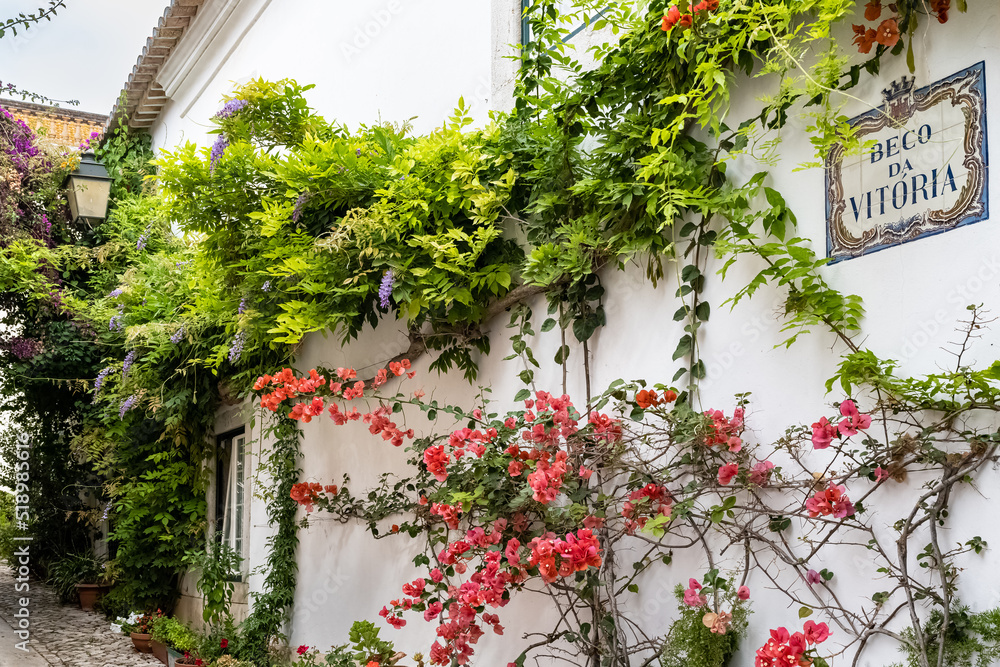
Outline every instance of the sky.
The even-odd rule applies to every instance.
[[[59,10],[50,22],[43,21],[13,36],[9,33],[0,40],[0,80],[54,99],[80,100],[79,110],[103,114],[110,112],[152,30],[168,4],[168,0],[65,0],[66,7]],[[49,5],[43,0],[0,0],[0,21],[24,12],[35,12],[42,5]]]

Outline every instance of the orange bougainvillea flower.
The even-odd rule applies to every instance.
[[[865,11],[864,15],[866,20],[872,21],[877,20],[880,16],[882,11],[881,0],[870,0],[865,7]]]
[[[643,409],[647,409],[651,407],[659,404],[658,396],[655,390],[647,390],[643,389],[637,393],[635,399],[638,406]]]
[[[899,29],[896,21],[893,17],[882,22],[876,30],[876,42],[890,48],[896,45],[899,40]]]
[[[937,20],[942,24],[947,22],[948,18],[948,11],[950,8],[951,0],[932,0],[931,6],[933,11],[937,14]]]
[[[866,28],[862,25],[853,25],[855,36],[853,41],[858,47],[859,52],[865,54],[869,53],[876,40],[877,35],[875,30],[870,28]]]

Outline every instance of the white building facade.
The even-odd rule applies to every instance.
[[[520,3],[515,0],[369,0],[347,3],[318,0],[174,0],[161,29],[175,37],[154,37],[147,51],[153,55],[157,39],[173,39],[156,63],[141,60],[126,90],[136,99],[126,105],[131,123],[150,129],[155,148],[170,148],[186,140],[208,145],[208,120],[234,85],[259,77],[317,84],[307,97],[320,114],[353,127],[373,120],[412,121],[417,133],[439,126],[462,97],[480,124],[492,109],[508,109],[515,68],[510,45],[521,37]],[[1000,232],[985,211],[975,223],[890,246],[824,267],[823,277],[840,292],[861,295],[866,307],[864,347],[898,362],[902,373],[928,373],[955,363],[946,348],[970,304],[1000,304]],[[824,382],[834,374],[844,347],[832,334],[816,330],[788,348],[780,347],[784,293],[767,286],[734,309],[716,308],[699,344],[708,376],[701,386],[702,407],[732,411],[735,393],[751,391],[747,438],[773,442],[791,424],[808,424],[844,396],[825,393]],[[402,535],[373,541],[364,526],[312,517],[310,528],[299,531],[298,583],[289,636],[291,645],[329,646],[344,641],[352,621],[377,618],[378,611],[419,573],[411,562],[422,546]],[[669,383],[680,363],[669,358],[684,323],[674,321],[676,284],[669,277],[654,288],[636,266],[619,271],[612,267],[602,273],[609,322],[590,341],[592,385],[599,391],[618,378]],[[261,449],[258,414],[244,404],[221,409],[217,428],[225,453],[224,472],[213,487],[209,508],[220,507],[221,529],[245,554],[245,580],[237,591],[237,618],[264,578],[254,572],[266,559],[267,515],[253,485],[268,483],[253,474]],[[917,54],[913,88],[918,90],[983,62],[986,128],[999,128],[1000,8],[994,3],[970,3],[970,14],[953,13],[947,25],[936,26]],[[383,470],[404,471],[407,455],[370,436],[363,426],[336,427],[326,420],[303,425],[304,480],[335,484],[348,472],[356,494],[374,485]],[[782,192],[798,220],[798,231],[821,256],[827,243],[827,175],[823,169],[794,170],[813,156],[801,120],[784,127],[779,168],[772,169],[770,185]],[[407,348],[405,323],[384,323],[343,348],[334,337],[308,336],[296,366],[374,368]],[[676,613],[672,588],[707,568],[693,554],[677,554],[672,567],[658,570],[663,579],[646,581],[631,611],[651,629],[663,633]],[[537,630],[546,612],[542,596],[527,592],[501,612],[506,635],[481,639],[475,665],[505,665],[519,653],[524,632]],[[479,384],[490,387],[502,410],[513,406],[520,361],[504,361],[505,317],[489,324],[495,353],[481,358]],[[851,118],[883,104],[882,90],[909,74],[903,58],[885,60],[879,77],[863,75],[843,110]],[[795,609],[765,581],[750,581],[756,595],[750,636],[764,640],[767,628],[796,623]],[[428,371],[428,356],[413,363],[418,376],[408,384],[446,403],[465,403],[474,392],[459,373],[440,376]],[[982,521],[980,497],[952,511],[952,532],[1000,544],[1000,524]],[[737,263],[723,282],[709,265],[706,299],[720,305],[761,269],[751,260]],[[977,611],[999,605],[1000,574],[989,572],[986,580],[960,579],[960,599]],[[412,623],[398,632],[387,627],[381,632],[406,653],[425,652],[434,638],[431,625]],[[754,78],[742,84],[729,113],[738,120],[751,115],[759,95],[774,93],[774,81]],[[972,366],[988,366],[998,355],[1000,331],[988,328],[973,349]],[[872,204],[862,183],[844,183],[847,216]],[[568,380],[570,396],[584,396],[581,350],[574,346]],[[557,336],[541,334],[531,343],[538,359],[552,359],[560,344]],[[556,391],[563,381],[560,367],[544,363],[535,384]],[[871,666],[900,660],[891,642],[870,652]],[[852,555],[849,563],[827,563],[827,567],[868,573],[871,564]],[[185,581],[181,611],[198,617],[192,583]],[[871,587],[842,588],[842,599],[871,599]],[[991,468],[979,488],[988,499],[998,476]],[[988,168],[983,171],[987,191],[1000,192],[998,178]],[[729,169],[750,176],[761,167],[740,162]],[[754,664],[749,645],[734,662],[741,667]],[[531,304],[540,325],[546,305],[540,296]],[[917,134],[904,138],[909,148],[925,147]],[[912,186],[902,199],[918,201]],[[843,178],[865,178],[845,170]]]

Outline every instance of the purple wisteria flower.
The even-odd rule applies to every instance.
[[[272,281],[268,280],[263,283],[263,284],[261,288],[261,291],[266,293],[271,291],[271,282]]]
[[[229,140],[221,133],[211,148],[210,157],[210,173],[214,174],[214,171],[217,163],[223,156],[229,145]]]
[[[391,268],[384,272],[379,288],[378,293],[381,310],[388,310],[391,304],[390,299],[394,283],[394,274]]]
[[[238,307],[238,314],[242,314],[246,311],[247,307],[247,301],[245,297],[243,299],[242,297]]]
[[[224,119],[229,118],[248,105],[249,101],[241,99],[233,99],[228,102],[216,113],[215,118]]]
[[[124,419],[125,413],[133,409],[137,396],[134,394],[124,400],[121,404],[119,413],[120,415],[120,419]]]
[[[107,376],[114,370],[109,366],[102,369],[95,380],[94,387],[94,396],[92,402],[96,404],[100,390],[103,386]]]
[[[108,298],[116,298],[120,296],[124,293],[124,289],[122,288],[117,288],[108,294]]]
[[[123,379],[126,377],[129,371],[135,360],[136,356],[135,350],[131,350],[127,355],[123,363],[122,374]]]
[[[292,215],[292,221],[297,223],[301,217],[305,204],[308,202],[312,195],[307,192],[303,192],[297,198]]]
[[[141,251],[145,248],[149,238],[152,225],[151,222],[146,228],[138,240],[136,247],[137,251]]]
[[[234,338],[231,344],[228,355],[229,362],[235,364],[239,361],[244,348],[246,335],[244,331],[239,331]]]
[[[122,321],[123,315],[122,313],[118,313],[111,318],[109,322],[109,331],[120,331],[124,329],[124,326]]]
[[[185,332],[185,327],[181,326],[172,334],[169,340],[173,344],[179,343],[182,339]]]
[[[101,370],[95,380],[94,386],[95,394],[100,391],[105,381],[106,377],[110,374],[113,368],[109,366]]]

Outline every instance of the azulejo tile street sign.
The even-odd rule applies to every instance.
[[[871,150],[860,155],[845,155],[844,146],[835,143],[826,160],[827,255],[834,263],[987,219],[988,215],[988,163],[985,81],[985,66],[982,62],[915,91],[913,77],[904,77],[883,91],[883,105],[849,120],[862,142],[875,142]]]

